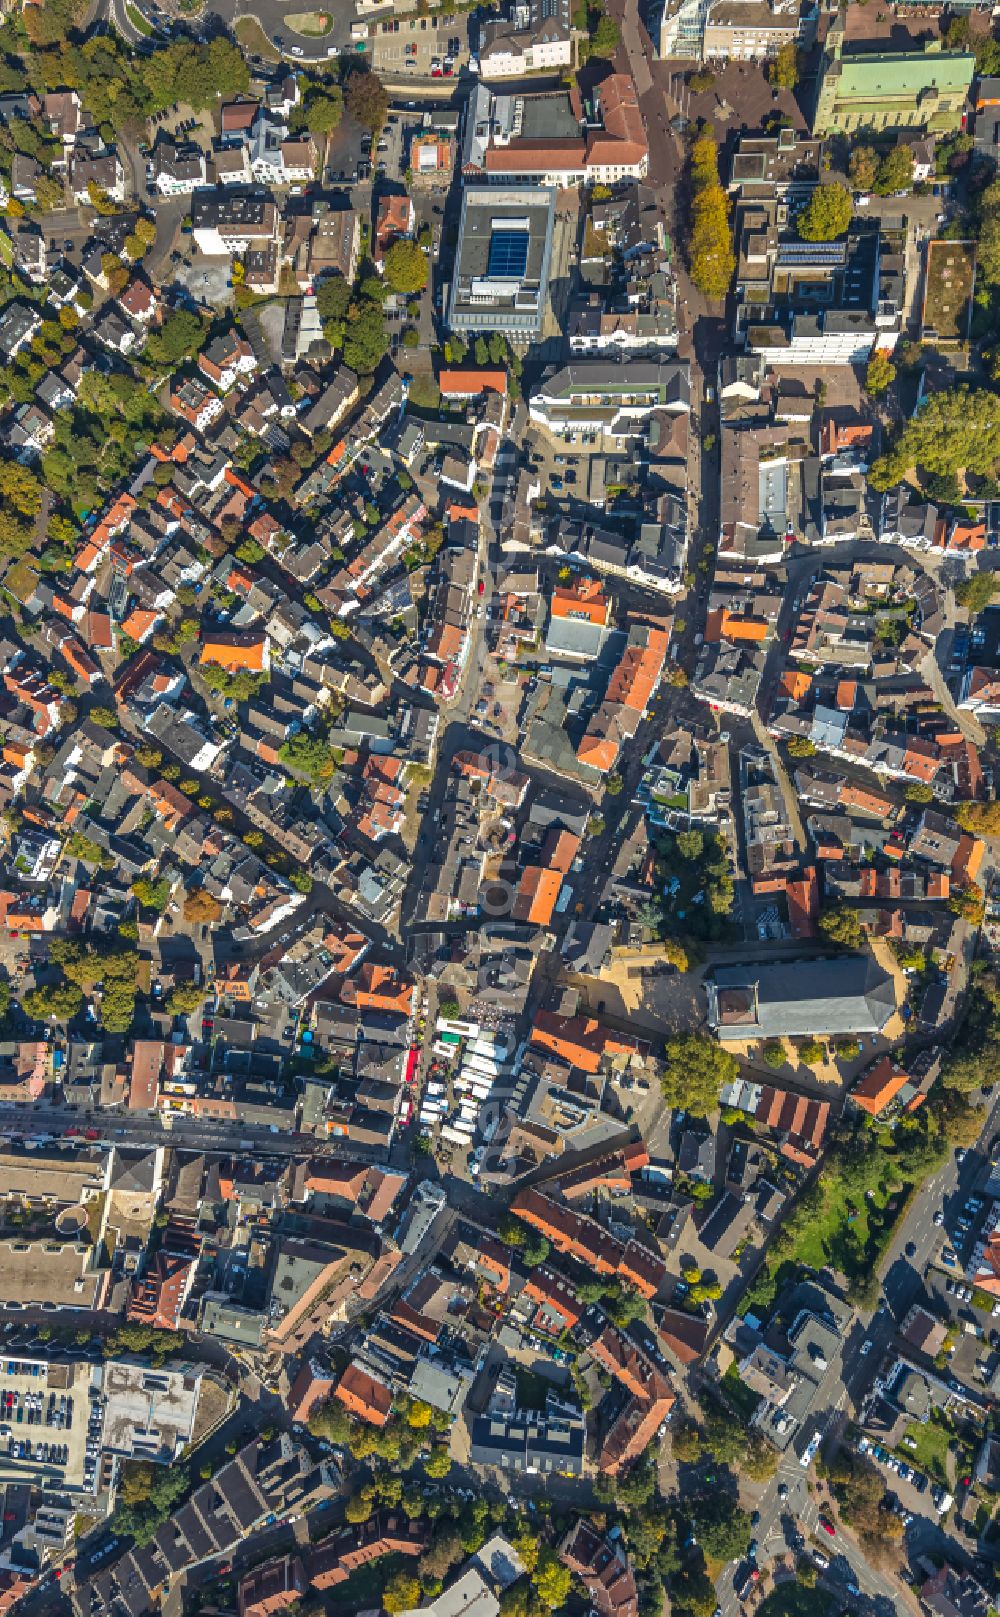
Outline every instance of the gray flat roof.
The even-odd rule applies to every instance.
[[[493,328],[497,314],[513,317],[527,329],[541,325],[546,301],[551,258],[555,197],[554,189],[531,186],[469,186],[464,191],[449,315],[450,322],[468,329],[478,322],[485,331]],[[512,237],[520,243],[520,252],[503,251],[513,245]]]
[[[709,1022],[719,1039],[740,1042],[758,1038],[799,1037],[880,1032],[896,1009],[894,983],[869,954],[716,968],[708,986]]]

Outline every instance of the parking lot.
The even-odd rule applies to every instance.
[[[39,1473],[78,1488],[94,1484],[101,1419],[100,1407],[92,1418],[88,1394],[90,1379],[90,1366],[22,1360],[4,1355],[0,1359],[0,1480],[16,1482]],[[96,1431],[90,1430],[96,1418]]]
[[[412,73],[414,77],[455,78],[469,60],[468,17],[449,14],[440,18],[420,17],[390,18],[373,24],[369,42],[371,59],[376,71],[392,74]]]
[[[935,1483],[923,1470],[877,1443],[863,1436],[859,1441],[859,1451],[882,1470],[899,1500],[905,1525],[914,1514],[928,1512],[928,1502],[938,1514],[944,1515],[954,1501],[950,1492],[939,1483]]]

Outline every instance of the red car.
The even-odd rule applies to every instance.
[[[819,1516],[819,1524],[823,1531],[832,1537],[835,1536],[836,1530],[832,1523],[825,1516]]]
[[[480,597],[484,594],[485,587],[484,582],[481,578],[478,582],[477,590]]]

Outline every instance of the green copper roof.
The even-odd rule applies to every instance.
[[[873,100],[880,95],[900,95],[908,92],[915,93],[932,86],[943,92],[968,90],[975,70],[975,58],[972,54],[927,51],[842,57],[838,97],[849,96]]]

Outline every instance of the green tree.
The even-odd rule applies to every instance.
[[[571,1582],[571,1572],[562,1563],[553,1549],[543,1544],[539,1548],[536,1565],[531,1577],[538,1599],[547,1610],[554,1610],[563,1605],[569,1594]]]
[[[961,469],[983,476],[991,475],[1000,456],[1000,399],[993,393],[960,387],[952,390],[931,393],[914,416],[906,422],[885,454],[877,459],[871,467],[869,480],[880,493],[899,483],[911,468],[916,466],[926,473],[945,476],[955,474]]]
[[[351,1421],[342,1403],[336,1399],[330,1399],[311,1412],[308,1421],[309,1430],[316,1436],[325,1439],[338,1446],[346,1444],[351,1431]]]
[[[647,1309],[646,1301],[639,1292],[630,1286],[618,1284],[614,1290],[605,1294],[604,1309],[613,1324],[623,1329],[645,1316]]]
[[[500,1617],[533,1617],[535,1604],[530,1582],[525,1578],[519,1578],[500,1594]]]
[[[338,87],[334,86],[322,93],[310,96],[307,108],[308,129],[314,134],[326,136],[336,130],[341,124],[343,113],[343,97]]]
[[[726,1493],[715,1490],[690,1500],[687,1508],[701,1547],[712,1559],[727,1562],[743,1554],[752,1531],[749,1515]]]
[[[976,287],[987,288],[1000,284],[1000,182],[995,181],[980,192],[978,203],[976,266]]]
[[[432,1449],[430,1453],[424,1458],[423,1464],[426,1475],[435,1480],[440,1480],[447,1476],[451,1469],[451,1460],[447,1448],[440,1446]]]
[[[671,1579],[670,1595],[671,1617],[712,1617],[717,1599],[715,1587],[708,1574],[703,1560],[688,1559]]]
[[[73,831],[63,845],[63,853],[70,857],[80,859],[93,864],[99,864],[102,860],[104,851],[100,844],[89,838],[83,833],[79,831]]]
[[[672,1433],[671,1448],[675,1459],[685,1464],[692,1464],[700,1458],[704,1447],[704,1435],[700,1427],[695,1422],[687,1421],[675,1427]]]
[[[388,349],[388,341],[381,307],[367,300],[360,305],[351,305],[343,351],[345,363],[360,375],[370,375],[377,369]]]
[[[664,1097],[672,1108],[683,1108],[700,1116],[707,1116],[717,1108],[720,1088],[738,1077],[739,1065],[732,1053],[722,1049],[711,1037],[694,1033],[674,1036],[665,1042],[666,1069],[661,1080]]]
[[[693,861],[701,858],[704,851],[705,841],[703,833],[697,829],[679,832],[676,838],[676,845],[677,851],[685,861]]]
[[[825,1046],[817,1040],[810,1038],[801,1042],[798,1047],[798,1056],[803,1063],[810,1066],[819,1065],[825,1058]]]
[[[443,1580],[454,1565],[464,1557],[464,1546],[460,1534],[450,1522],[436,1530],[431,1543],[419,1560],[419,1569],[422,1577]]]
[[[763,1047],[762,1058],[765,1064],[774,1070],[781,1068],[788,1059],[782,1042],[769,1042]]]
[[[132,883],[132,891],[141,906],[163,913],[167,907],[170,897],[171,885],[167,877],[154,881],[142,876]]]
[[[520,1247],[524,1244],[526,1237],[526,1231],[524,1226],[513,1213],[508,1211],[501,1214],[497,1222],[497,1233],[501,1241],[510,1246]]]
[[[1000,579],[996,574],[989,572],[975,572],[959,581],[955,587],[955,597],[959,604],[967,609],[975,617],[991,604],[1000,589]]]
[[[0,499],[22,518],[33,519],[37,516],[41,506],[42,486],[38,478],[31,469],[13,460],[0,461]]]
[[[777,1468],[778,1456],[769,1443],[758,1432],[752,1432],[749,1437],[747,1449],[742,1461],[742,1471],[753,1480],[763,1482],[773,1476]]]
[[[400,240],[393,243],[385,254],[384,267],[386,282],[395,293],[408,296],[420,292],[426,287],[428,276],[428,257],[415,241]]]
[[[305,777],[316,785],[326,785],[332,780],[335,770],[335,758],[332,750],[326,742],[305,732],[299,732],[281,745],[278,755],[282,763],[295,773]]]
[[[829,182],[816,187],[805,206],[798,215],[797,224],[798,234],[802,240],[813,242],[829,242],[846,233],[853,216],[853,206],[850,194],[846,187],[838,182]]]
[[[787,750],[792,758],[805,758],[812,757],[816,750],[815,745],[809,737],[792,735],[787,744]]]
[[[149,335],[146,346],[146,355],[154,364],[174,368],[198,353],[206,328],[205,321],[195,312],[181,307],[168,314],[160,327]]]
[[[930,803],[933,799],[934,794],[930,787],[921,782],[909,782],[904,789],[904,797],[908,802],[922,804]]]
[[[913,184],[914,161],[912,148],[904,144],[900,144],[887,153],[879,164],[873,188],[877,195],[886,196],[898,191],[908,190]]]
[[[953,891],[948,900],[948,909],[954,914],[966,920],[975,926],[981,925],[984,917],[985,905],[985,898],[982,888],[973,882],[958,891]]]
[[[323,324],[324,334],[334,348],[342,348],[344,339],[345,322],[352,297],[352,287],[340,274],[333,274],[324,279],[319,285],[316,292],[317,312]]]
[[[990,837],[1000,835],[1000,801],[992,800],[988,802],[965,801],[959,804],[955,811],[955,817],[962,829],[979,836]]]
[[[540,1549],[540,1539],[526,1527],[522,1527],[513,1538],[513,1546],[519,1559],[530,1577],[537,1567]]]
[[[263,560],[266,554],[264,547],[255,538],[249,537],[236,546],[234,553],[237,559],[249,565],[255,565]]]
[[[590,35],[590,51],[592,55],[604,58],[613,57],[620,42],[620,31],[614,19],[605,12],[602,11]]]
[[[192,983],[175,985],[167,997],[166,1008],[171,1015],[179,1015],[190,1014],[197,1010],[205,1000],[207,990]]]
[[[879,163],[877,151],[871,145],[861,144],[853,148],[850,156],[848,172],[852,186],[859,192],[867,193],[871,191],[874,185]]]
[[[821,912],[818,922],[819,930],[830,941],[852,950],[861,949],[863,942],[863,931],[858,912],[846,904],[837,904]]]
[[[28,991],[22,998],[22,1004],[25,1011],[32,1018],[43,1021],[51,1019],[68,1020],[78,1014],[83,1004],[83,995],[75,984],[64,982],[40,985]]]
[[[877,396],[887,391],[896,377],[896,369],[884,351],[877,349],[871,354],[866,371],[865,384],[867,392],[873,396]]]
[[[528,1233],[520,1250],[521,1259],[525,1266],[529,1268],[537,1267],[548,1259],[551,1250],[549,1241],[540,1233],[533,1232]]]

